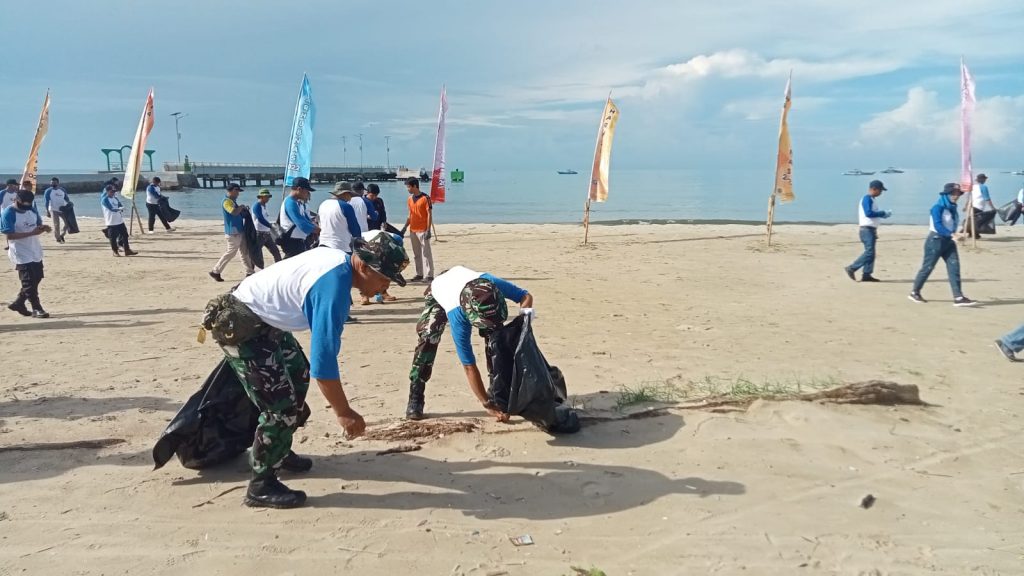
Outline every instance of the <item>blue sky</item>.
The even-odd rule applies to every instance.
[[[975,166],[1024,169],[1024,4],[1020,0],[698,1],[479,1],[175,0],[3,0],[0,20],[8,22],[0,67],[0,106],[5,124],[0,144],[0,169],[22,167],[44,92],[52,89],[51,128],[41,154],[41,169],[100,169],[104,160],[98,149],[130,143],[148,87],[155,86],[157,123],[149,143],[159,162],[176,159],[173,112],[182,111],[182,148],[193,160],[283,162],[301,73],[309,73],[318,108],[314,162],[341,163],[343,135],[348,137],[348,163],[358,163],[357,133],[363,133],[365,164],[385,163],[384,135],[391,135],[391,161],[417,167],[430,165],[440,86],[446,82],[449,96],[448,159],[451,168],[574,168],[583,171],[589,164],[603,99],[610,89],[621,110],[612,168],[721,168],[772,165],[781,98],[789,68],[794,74],[791,126],[796,168],[958,167],[959,57],[964,54],[978,82]]]

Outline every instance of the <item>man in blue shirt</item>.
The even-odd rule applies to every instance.
[[[284,199],[279,215],[280,224],[283,232],[280,241],[286,259],[306,251],[308,245],[307,238],[320,234],[320,228],[313,222],[309,216],[307,203],[311,192],[315,191],[307,178],[299,177],[293,179],[290,194]]]
[[[161,186],[162,180],[158,177],[153,177],[150,184],[146,187],[146,204],[148,215],[148,232],[153,234],[155,221],[158,218],[168,232],[174,231],[166,219],[160,206],[160,201],[163,197],[161,190]]]
[[[864,246],[864,252],[852,264],[845,268],[845,272],[851,280],[856,280],[855,274],[857,270],[863,269],[861,282],[880,282],[873,275],[875,259],[875,247],[877,240],[877,229],[881,220],[891,217],[891,211],[878,211],[874,200],[881,195],[883,191],[887,190],[882,182],[878,180],[874,180],[869,183],[869,191],[862,199],[859,205],[859,211],[860,239]]]
[[[940,258],[945,261],[949,280],[954,299],[954,306],[960,307],[973,306],[978,303],[962,295],[960,269],[957,245],[954,236],[958,224],[957,201],[963,193],[958,183],[946,183],[939,199],[930,211],[930,232],[925,242],[923,264],[915,278],[911,292],[908,297],[912,302],[921,303],[927,302],[921,295],[921,290]]]
[[[281,261],[281,255],[271,233],[272,225],[266,215],[267,205],[272,196],[270,190],[266,188],[261,188],[257,195],[257,201],[252,210],[254,223],[257,233],[257,237],[261,248],[266,248],[271,254],[275,262]]]
[[[277,471],[306,472],[312,467],[312,460],[297,455],[291,450],[293,433],[311,414],[306,398],[310,377],[315,380],[349,439],[360,436],[366,427],[362,416],[350,406],[341,382],[338,359],[342,334],[351,303],[350,291],[353,287],[365,294],[375,293],[390,281],[405,285],[401,272],[409,262],[404,250],[386,234],[372,241],[354,240],[352,256],[335,248],[321,247],[285,260],[247,278],[233,292],[209,301],[202,323],[221,346],[227,361],[261,413],[249,458],[253,474],[244,501],[246,505],[255,507],[290,508],[301,506],[306,500],[305,492],[288,489],[277,478]],[[310,330],[310,352],[308,361],[292,332]]]
[[[210,277],[219,282],[223,282],[221,272],[235,255],[240,252],[247,276],[254,274],[254,267],[248,251],[244,245],[245,240],[243,232],[243,220],[241,215],[242,211],[248,209],[247,205],[237,203],[237,198],[243,189],[237,184],[230,184],[222,205],[223,228],[227,244],[227,249],[209,273]]]
[[[532,314],[533,298],[527,291],[507,281],[489,274],[482,274],[461,266],[457,266],[436,277],[431,283],[426,293],[425,304],[417,325],[418,340],[410,373],[410,391],[406,417],[412,421],[424,418],[425,386],[431,376],[438,345],[446,325],[450,324],[456,350],[472,392],[488,412],[500,421],[508,420],[508,416],[491,404],[472,350],[471,333],[474,327],[485,337],[502,326],[507,318],[506,299],[519,303],[521,313]],[[378,237],[389,236],[381,233]]]

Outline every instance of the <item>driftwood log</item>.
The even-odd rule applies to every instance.
[[[66,442],[42,443],[28,443],[20,445],[6,446],[0,446],[0,452],[15,451],[37,451],[56,450],[79,449],[98,449],[127,442],[123,439],[117,438],[103,438],[101,439]]]
[[[914,385],[903,385],[887,381],[872,380],[864,382],[849,384],[833,389],[820,392],[799,395],[799,400],[844,404],[906,405],[928,405],[920,399],[918,386]]]

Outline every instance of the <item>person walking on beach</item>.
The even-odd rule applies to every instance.
[[[881,181],[875,179],[869,183],[868,193],[862,199],[859,205],[859,222],[860,228],[859,235],[864,248],[863,253],[851,264],[844,269],[850,280],[856,280],[855,272],[863,269],[861,282],[880,282],[873,275],[876,255],[877,229],[881,220],[891,217],[891,211],[877,211],[875,201],[886,189]]]
[[[430,282],[434,280],[432,252],[430,242],[431,236],[432,206],[429,196],[421,192],[419,188],[419,180],[415,177],[409,177],[405,183],[409,196],[407,203],[409,215],[401,233],[403,237],[407,229],[411,233],[410,238],[412,244],[416,275],[412,278],[413,282],[423,281]]]
[[[291,451],[295,429],[304,425],[312,411],[306,399],[310,378],[314,378],[348,439],[362,435],[366,427],[363,417],[351,407],[340,379],[339,358],[344,325],[350,309],[352,288],[372,294],[390,281],[405,285],[401,272],[408,263],[404,250],[387,236],[369,243],[356,239],[352,254],[324,246],[295,256],[245,279],[234,291],[209,301],[202,323],[216,341],[260,415],[249,458],[252,474],[243,503],[249,507],[294,508],[305,504],[306,493],[288,488],[277,479],[278,471],[307,472],[314,462]],[[309,360],[291,332],[310,330]]]
[[[16,203],[19,189],[18,182],[16,179],[8,179],[6,182],[6,186],[4,190],[0,192],[0,211],[1,211]]]
[[[253,218],[259,244],[261,249],[266,248],[271,254],[275,263],[281,260],[281,255],[271,233],[272,226],[266,215],[266,207],[273,194],[266,188],[261,188],[257,195],[257,202],[253,207]]]
[[[160,206],[160,202],[163,197],[161,191],[161,179],[158,177],[153,177],[151,182],[146,189],[146,206],[148,214],[148,233],[153,234],[155,221],[158,218],[168,232],[172,232],[175,230],[167,221]]]
[[[1024,323],[995,341],[995,345],[1004,357],[1013,362],[1020,361],[1015,355],[1024,349]]]
[[[15,203],[0,211],[0,231],[8,241],[8,255],[18,274],[21,285],[18,296],[7,308],[24,316],[32,316],[36,318],[48,318],[49,314],[43,308],[39,299],[38,287],[44,277],[43,258],[43,249],[39,236],[50,231],[50,227],[43,224],[40,215],[33,206],[34,196],[32,191],[18,191]],[[31,313],[26,306],[26,301],[33,307]]]
[[[64,188],[60,186],[58,178],[53,177],[50,186],[44,191],[44,203],[46,210],[47,216],[51,218],[53,222],[53,230],[55,238],[58,243],[65,243],[65,236],[68,226],[67,220],[62,210],[69,204],[69,199],[68,194]],[[61,225],[63,221],[63,230]]]
[[[958,307],[973,306],[978,303],[963,295],[961,287],[960,266],[956,241],[953,237],[958,224],[957,202],[963,193],[959,185],[955,183],[947,183],[940,194],[939,199],[930,210],[930,232],[925,242],[923,263],[915,278],[911,292],[908,297],[912,301],[918,303],[926,303],[920,292],[940,258],[945,261],[949,281],[954,299],[953,305]]]
[[[138,253],[130,249],[128,229],[124,222],[123,215],[124,208],[123,204],[117,196],[117,188],[111,184],[105,186],[105,196],[101,199],[101,203],[106,231],[114,256],[120,256],[119,247],[124,249],[124,256],[133,256]]]
[[[307,237],[320,234],[320,229],[309,217],[307,204],[309,193],[315,191],[307,178],[297,177],[293,181],[290,193],[284,200],[280,209],[279,218],[283,233],[280,244],[284,252],[284,259],[300,254],[307,249]]]
[[[508,314],[506,299],[519,303],[521,314],[533,314],[533,296],[525,290],[505,280],[489,274],[483,274],[461,266],[457,266],[439,275],[426,290],[424,306],[416,327],[418,339],[410,372],[410,389],[406,417],[411,420],[424,419],[425,387],[431,376],[439,342],[446,325],[450,324],[457,354],[472,392],[488,412],[500,420],[507,420],[507,416],[492,407],[473,353],[471,335],[474,328],[484,337],[503,326]]]
[[[990,225],[993,226],[993,231],[985,233],[994,233],[994,221],[997,213],[987,185],[987,176],[981,172],[975,179],[976,183],[972,186],[971,193],[971,205],[969,211],[974,224],[973,232],[976,239],[981,237],[981,232],[987,229]]]
[[[245,205],[237,203],[238,196],[243,190],[239,184],[230,184],[227,190],[226,196],[222,204],[223,227],[227,246],[226,250],[210,272],[209,276],[218,282],[224,282],[221,273],[229,262],[233,259],[236,253],[240,253],[247,276],[253,275],[254,271],[249,252],[244,243],[242,211],[248,209]]]

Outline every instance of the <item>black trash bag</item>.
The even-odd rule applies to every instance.
[[[996,235],[996,230],[995,219],[998,212],[994,210],[983,211],[975,210],[973,211],[974,225],[974,230],[975,234]]]
[[[181,212],[173,208],[169,205],[169,201],[167,197],[161,196],[158,202],[159,209],[167,223],[173,222],[180,216]]]
[[[77,217],[74,210],[74,205],[69,201],[60,211],[65,219],[66,229],[66,234],[76,234],[80,232],[79,225],[77,221]]]
[[[245,390],[226,360],[222,359],[214,371],[208,377],[199,391],[194,394],[176,414],[154,446],[152,453],[156,470],[161,468],[176,454],[183,467],[191,469],[207,468],[236,457],[252,445],[258,421],[259,411],[246,394]]]
[[[567,393],[565,380],[560,370],[547,362],[540,350],[533,335],[529,317],[521,315],[487,338],[487,363],[490,383],[489,394],[491,402],[501,411],[522,417],[550,433],[575,433],[580,427],[577,413],[566,405]]]
[[[1013,225],[1021,215],[1021,205],[1016,200],[1012,200],[998,209],[998,213],[1001,220],[1005,223],[1009,223]]]
[[[243,240],[244,246],[241,248],[248,252],[252,265],[256,268],[264,269],[265,265],[262,247],[259,241],[254,219],[250,211],[247,208],[240,213],[243,223]]]

